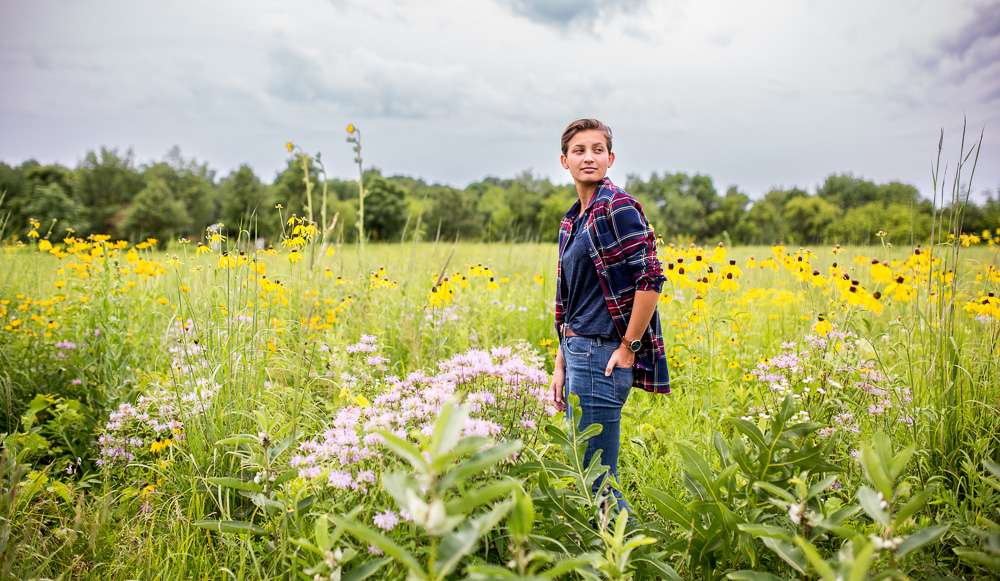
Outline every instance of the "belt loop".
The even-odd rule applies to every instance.
[[[602,347],[602,338],[600,337],[596,337],[597,347]]]

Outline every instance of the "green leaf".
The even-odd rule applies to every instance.
[[[650,488],[644,488],[643,491],[656,507],[660,515],[667,520],[682,525],[683,528],[688,529],[693,527],[692,518],[689,511],[679,502],[671,496],[659,490]]]
[[[299,434],[298,433],[294,433],[272,444],[267,450],[267,455],[269,462],[272,462],[282,453],[298,438]]]
[[[770,573],[760,571],[744,570],[727,573],[727,577],[735,581],[785,581],[784,579]]]
[[[491,483],[487,485],[468,491],[454,499],[448,501],[447,505],[449,514],[472,514],[480,507],[487,504],[500,497],[508,494],[518,487],[518,482],[508,479]]]
[[[665,579],[671,581],[683,581],[682,577],[675,571],[673,567],[659,558],[637,557],[633,561],[641,561],[648,564],[658,572],[661,579]],[[659,553],[656,555],[661,555],[664,553]]]
[[[366,543],[374,545],[412,571],[423,571],[423,566],[412,554],[389,538],[355,521],[346,519],[336,515],[331,515],[331,519],[339,526],[345,529],[358,539]]]
[[[405,509],[412,514],[421,514],[421,507],[416,505],[422,505],[426,510],[426,502],[421,494],[419,494],[419,488],[415,480],[407,473],[400,471],[395,471],[383,475],[383,488],[390,494],[400,507]]]
[[[839,577],[836,572],[812,544],[800,537],[796,537],[796,543],[800,548],[808,561],[818,572],[824,581],[836,581]]]
[[[246,481],[230,477],[211,477],[205,479],[208,483],[219,486],[228,488],[253,492],[261,492],[262,490],[261,486],[255,482],[251,481]]]
[[[727,418],[736,428],[740,433],[748,437],[748,438],[759,450],[763,450],[768,447],[765,442],[763,434],[759,428],[754,424],[740,418],[732,418]]]
[[[457,398],[451,398],[443,405],[439,416],[435,424],[433,435],[430,442],[429,451],[432,457],[443,456],[452,450],[461,438],[465,420],[468,416],[469,411],[467,406],[456,406]]]
[[[532,498],[519,487],[515,488],[515,505],[508,522],[509,529],[514,538],[522,541],[528,538],[534,525],[535,515]]]
[[[382,558],[369,561],[351,570],[343,575],[342,581],[361,581],[369,577],[378,571],[383,566],[392,561],[388,558]]]
[[[468,458],[447,472],[439,481],[438,490],[445,491],[455,486],[459,486],[469,477],[481,474],[494,466],[502,460],[507,458],[521,449],[522,445],[521,440],[512,440],[491,447]]]
[[[385,445],[407,462],[417,471],[422,473],[427,471],[428,465],[417,447],[408,441],[388,431],[380,431],[379,434],[386,439]]]
[[[904,539],[902,543],[896,548],[896,557],[902,557],[911,552],[939,539],[949,529],[950,525],[935,525],[920,530]]]
[[[935,489],[932,487],[922,491],[911,498],[899,510],[895,519],[895,526],[897,528],[924,506],[933,494]]]
[[[868,541],[861,549],[856,551],[854,557],[854,563],[850,572],[849,581],[864,581],[867,579],[870,563],[875,557],[875,548],[874,543]]]
[[[863,509],[871,518],[881,525],[886,526],[890,524],[888,512],[881,507],[882,500],[877,492],[867,487],[863,486],[859,488],[857,495]]]
[[[739,530],[746,532],[753,536],[764,538],[772,538],[788,542],[794,541],[794,534],[783,528],[771,525],[757,524],[742,524],[738,526]]]
[[[796,503],[797,499],[788,491],[780,488],[773,484],[765,481],[758,481],[754,483],[754,487],[765,490],[785,501],[791,503]]]
[[[983,462],[984,466],[992,473],[995,478],[1000,478],[1000,465],[988,459],[984,459]]]
[[[222,533],[233,534],[242,534],[265,535],[269,533],[266,530],[258,525],[244,521],[201,520],[194,523],[196,527]]]
[[[809,488],[807,495],[807,499],[815,496],[825,490],[837,480],[838,476],[836,475],[832,475],[816,483]]]
[[[712,489],[713,477],[711,468],[701,455],[691,447],[681,443],[676,444],[682,458],[682,463],[687,471],[691,474],[693,478],[707,490]]]
[[[973,550],[967,547],[956,547],[952,549],[958,557],[971,561],[985,566],[996,571],[1000,571],[1000,557],[985,554],[985,553]]]
[[[326,515],[320,515],[314,523],[314,536],[316,543],[321,549],[325,551],[331,548],[329,533],[329,523]]]
[[[769,537],[763,537],[764,544],[790,565],[805,576],[807,567],[806,558],[802,550],[794,545],[788,542]]]
[[[883,495],[887,499],[892,497],[892,482],[886,469],[886,464],[890,461],[882,456],[872,447],[862,443],[861,448],[861,462],[867,477]]]
[[[896,456],[892,458],[890,465],[890,479],[894,481],[897,478],[902,474],[905,467],[914,453],[916,448],[915,444],[911,444],[899,452]]]
[[[444,536],[438,548],[438,558],[436,564],[436,572],[443,577],[448,575],[456,569],[461,560],[475,549],[481,537],[499,523],[513,507],[514,501],[510,499],[499,504],[488,513],[477,517],[460,528]]]
[[[237,434],[220,440],[214,444],[217,446],[247,444],[258,444],[258,437],[248,434]]]

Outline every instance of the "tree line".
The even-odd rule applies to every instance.
[[[357,240],[358,181],[326,178],[320,168],[295,154],[268,185],[246,164],[219,179],[205,162],[185,158],[176,146],[160,161],[138,165],[132,152],[106,148],[88,152],[75,168],[27,161],[15,167],[0,161],[0,238],[24,240],[33,218],[52,240],[61,240],[69,230],[79,237],[97,233],[134,241],[152,237],[164,244],[182,237],[199,237],[208,226],[221,223],[232,239],[239,235],[277,240],[291,215],[308,216],[306,173],[312,185],[311,198],[316,220],[325,193],[328,217],[336,216],[335,235],[345,243]],[[712,244],[720,240],[732,244],[772,244],[875,243],[880,231],[889,232],[893,241],[919,243],[931,238],[934,204],[911,185],[895,182],[880,184],[849,174],[831,174],[813,191],[774,188],[756,201],[733,186],[720,194],[709,175],[655,172],[647,179],[630,175],[624,185],[640,202],[657,233],[667,239]],[[454,239],[481,241],[555,241],[560,220],[577,196],[572,185],[558,185],[528,173],[505,179],[489,177],[461,189],[403,176],[384,176],[377,168],[364,171],[364,235],[371,241]],[[960,205],[963,232],[974,233],[1000,228],[1000,189],[984,192],[984,202]],[[954,208],[944,207],[946,217]]]

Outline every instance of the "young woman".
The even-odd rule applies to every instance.
[[[617,479],[621,410],[633,385],[652,392],[669,393],[668,371],[656,305],[665,278],[656,255],[655,236],[636,200],[605,177],[614,160],[611,129],[596,119],[579,119],[563,131],[561,163],[572,175],[579,198],[562,219],[560,227],[555,309],[555,322],[560,341],[550,388],[557,405],[564,407],[571,393],[577,396],[582,413],[580,431],[596,422],[604,429],[588,441],[584,461],[587,465],[598,449],[611,477]],[[613,491],[620,509],[627,510],[627,504],[618,491]],[[603,483],[601,478],[595,485],[595,493]]]

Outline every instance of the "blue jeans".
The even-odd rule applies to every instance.
[[[582,413],[579,429],[583,430],[595,422],[603,427],[602,432],[588,440],[584,458],[584,466],[588,466],[596,450],[601,450],[601,463],[609,470],[595,482],[593,493],[598,493],[608,474],[617,481],[620,434],[621,411],[629,395],[633,378],[632,368],[614,367],[611,377],[606,377],[605,372],[608,362],[621,343],[597,338],[573,337],[564,337],[561,345],[566,372],[565,390],[567,405],[570,393],[577,395]],[[620,510],[628,510],[627,503],[618,490],[611,489]],[[567,410],[567,416],[572,420],[572,410]]]

